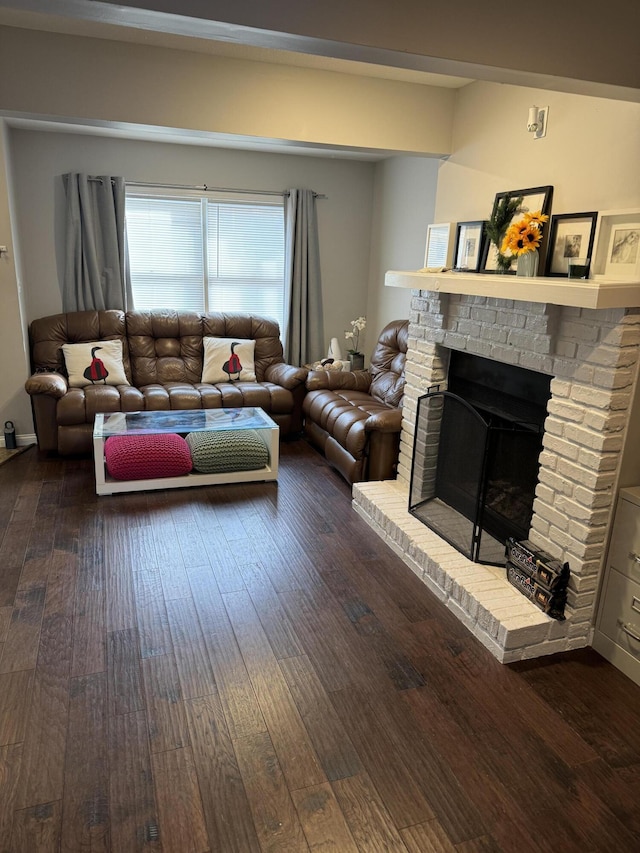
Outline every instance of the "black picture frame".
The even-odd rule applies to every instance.
[[[478,272],[482,260],[486,235],[485,230],[486,220],[475,220],[457,223],[454,250],[454,260],[453,267],[454,271]]]
[[[507,195],[511,198],[523,197],[522,211],[513,217],[510,224],[516,221],[526,212],[539,211],[544,215],[550,216],[553,193],[553,186],[549,185],[536,187],[504,191],[496,194],[492,210],[492,218],[498,205]],[[495,274],[496,270],[495,256],[498,252],[491,242],[487,239],[484,246],[482,260],[479,271],[483,273]],[[548,227],[544,226],[539,250],[540,260],[540,268],[544,270],[546,254]],[[516,275],[517,259],[515,259],[508,274]]]
[[[568,277],[567,258],[577,256],[590,258],[593,264],[593,254],[594,242],[598,212],[585,212],[554,215],[550,221],[548,248],[545,269],[545,275],[551,277]]]

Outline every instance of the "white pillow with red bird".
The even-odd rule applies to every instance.
[[[122,340],[108,340],[74,344],[63,344],[62,348],[70,387],[82,387],[90,385],[130,385],[124,370]]]
[[[255,340],[251,340],[236,338],[218,338],[205,336],[203,340],[204,346],[204,358],[202,378],[202,382],[211,384],[223,382],[252,381],[256,380],[254,357],[255,349]]]

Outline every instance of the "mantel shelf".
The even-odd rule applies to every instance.
[[[627,308],[640,307],[640,281],[628,281],[600,278],[583,280],[554,277],[535,277],[457,272],[387,271],[384,285],[419,290],[479,296],[595,309],[606,308]]]

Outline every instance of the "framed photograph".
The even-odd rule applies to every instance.
[[[485,236],[484,227],[485,221],[475,221],[461,222],[457,224],[454,255],[454,270],[461,271],[477,272],[480,265]]]
[[[612,227],[605,263],[605,276],[617,279],[640,279],[640,222],[631,222],[617,224]]]
[[[553,186],[548,185],[533,188],[504,191],[496,194],[492,211],[492,217],[499,204],[507,195],[511,198],[523,197],[521,211],[514,215],[509,225],[519,220],[524,213],[540,211],[544,215],[550,214],[553,191]],[[483,251],[482,260],[480,266],[480,272],[493,273],[497,270],[497,250],[495,245],[486,239]],[[539,251],[540,259],[540,268],[544,269],[548,229],[545,226]],[[517,267],[517,259],[514,259],[509,274],[515,274]]]
[[[597,212],[578,213],[554,215],[550,223],[547,259],[545,272],[545,276],[568,277],[567,263],[570,257],[587,257],[593,259],[593,249],[597,218]]]
[[[455,235],[454,223],[438,223],[427,226],[427,236],[425,252],[424,269],[440,268],[449,269],[453,263],[453,251]]]
[[[591,277],[597,279],[631,280],[640,282],[640,248],[636,248],[638,241],[637,236],[640,231],[640,208],[630,209],[602,210],[598,212],[591,266]]]

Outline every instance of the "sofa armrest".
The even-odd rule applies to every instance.
[[[306,384],[307,391],[318,390],[352,390],[368,392],[371,384],[371,375],[366,371],[353,371],[310,370],[307,377]]]
[[[25,389],[31,396],[42,394],[48,395],[56,399],[62,398],[68,389],[68,384],[66,380],[62,375],[52,372],[44,372],[34,374],[27,379],[25,383]]]
[[[370,432],[395,433],[401,431],[402,421],[402,409],[390,409],[376,413],[369,416],[365,422],[365,431]]]
[[[279,363],[268,366],[265,372],[265,379],[287,389],[292,391],[297,387],[304,384],[307,376],[308,370],[305,368],[297,367],[283,363]]]

